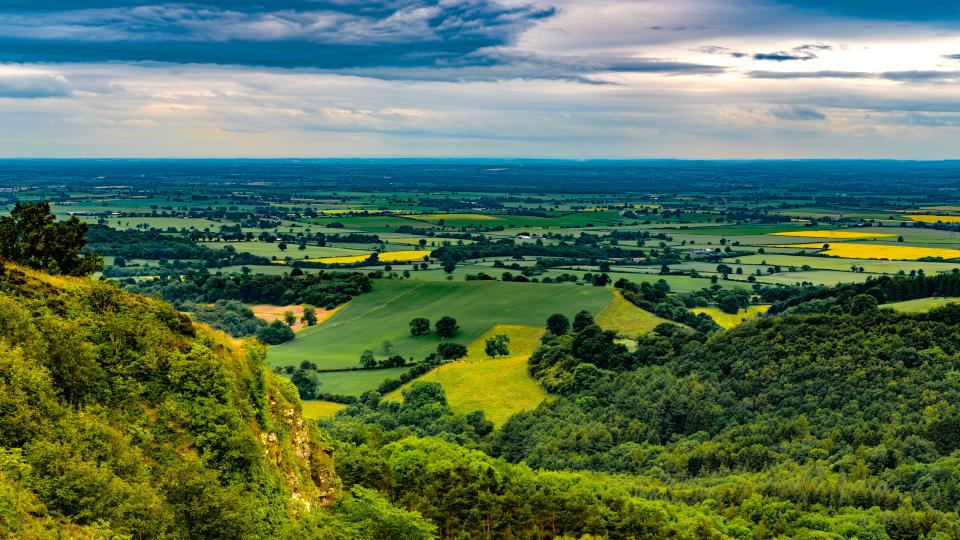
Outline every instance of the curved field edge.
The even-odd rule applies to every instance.
[[[436,382],[443,388],[450,408],[456,413],[462,414],[481,409],[495,425],[501,425],[513,414],[535,408],[546,398],[547,394],[528,372],[527,361],[539,345],[545,329],[533,327],[513,325],[497,325],[470,344],[466,358],[439,366],[416,380],[388,394],[384,399],[398,401],[410,386],[418,382]],[[485,339],[499,334],[507,335],[510,339],[508,356],[492,359],[484,353]]]
[[[635,337],[650,332],[658,325],[662,323],[671,322],[636,306],[625,299],[619,291],[614,291],[613,299],[595,318],[598,325],[605,329],[614,331],[621,335],[629,337]]]

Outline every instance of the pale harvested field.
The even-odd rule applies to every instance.
[[[291,311],[298,320],[291,327],[295,333],[306,327],[301,321],[304,311],[304,305],[277,306],[269,305],[255,305],[250,308],[253,312],[255,316],[269,323],[278,320],[283,321],[284,312]],[[322,308],[315,308],[317,319],[317,324],[324,322],[335,314],[342,306],[339,306],[332,310],[326,310]]]

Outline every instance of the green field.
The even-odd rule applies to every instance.
[[[453,341],[466,344],[472,342],[496,324],[509,324],[542,327],[551,314],[559,312],[571,317],[583,308],[597,315],[613,299],[612,292],[605,288],[564,284],[549,284],[486,282],[430,282],[411,280],[383,280],[375,282],[373,292],[357,297],[326,322],[300,332],[294,341],[269,348],[270,366],[298,364],[307,358],[322,368],[356,367],[363,349],[378,350],[384,339],[392,340],[396,353],[419,361],[435,350],[440,340],[433,332],[428,336],[412,337],[409,333],[408,322],[415,317],[427,317],[432,323],[446,315],[457,318],[461,329]]]
[[[442,365],[423,376],[386,396],[388,400],[400,400],[403,392],[418,381],[439,383],[443,388],[450,408],[456,413],[465,414],[475,410],[482,410],[495,425],[499,425],[512,415],[518,412],[535,408],[546,397],[546,393],[529,374],[526,361],[539,345],[541,336],[545,331],[541,328],[520,326],[498,325],[469,345],[468,356],[463,359]],[[488,358],[484,352],[485,339],[501,333],[510,337],[509,356],[494,359]]]
[[[319,373],[319,379],[321,384],[320,392],[332,394],[358,396],[366,391],[376,389],[384,380],[389,378],[396,379],[409,368],[399,368],[364,370],[337,372]],[[320,367],[328,367],[324,365]]]
[[[857,273],[832,270],[813,270],[811,271],[785,272],[769,275],[757,276],[758,281],[765,283],[778,284],[798,284],[806,282],[816,285],[826,285],[830,286],[845,283],[852,283],[861,282],[870,277],[878,277],[878,274],[862,273]]]
[[[876,260],[866,259],[845,259],[832,257],[799,256],[767,253],[744,256],[738,259],[744,264],[767,266],[778,265],[785,269],[791,267],[801,268],[804,264],[816,269],[849,271],[852,266],[863,267],[865,272],[895,274],[901,271],[908,273],[912,270],[923,270],[928,273],[945,272],[960,268],[959,264],[932,262]]]
[[[511,229],[591,227],[621,223],[623,219],[618,212],[604,211],[590,211],[559,214],[549,217],[499,214],[436,214],[418,215],[414,218],[419,221],[431,224],[438,224],[442,221],[445,227],[488,227],[501,226]]]
[[[171,228],[178,230],[187,229],[194,229],[202,231],[208,229],[212,231],[219,230],[224,223],[212,221],[208,219],[198,218],[158,217],[122,217],[118,218],[110,218],[106,220],[106,224],[112,228],[122,230],[132,229],[153,228],[164,230]]]
[[[935,308],[954,303],[960,302],[960,298],[932,297],[884,304],[880,307],[887,308],[906,313],[925,313]]]

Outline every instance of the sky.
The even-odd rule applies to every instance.
[[[960,3],[956,0],[389,0],[200,0],[193,2],[94,0],[0,0],[0,157],[440,157],[651,158],[857,158],[960,159]]]

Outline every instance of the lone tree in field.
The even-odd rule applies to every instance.
[[[426,318],[418,317],[411,320],[409,324],[410,330],[411,335],[416,336],[422,336],[428,334],[430,331],[430,321]]]
[[[292,327],[296,322],[296,318],[295,314],[291,311],[285,311],[283,314],[284,321],[287,325]]]
[[[57,222],[48,202],[39,202],[30,204],[17,203],[9,215],[0,219],[0,258],[52,274],[79,276],[88,275],[104,267],[102,259],[94,253],[80,254],[86,243],[87,224],[81,221],[75,216],[64,222]]]
[[[306,326],[313,326],[317,324],[317,317],[315,308],[311,306],[306,306],[302,315],[301,320]]]
[[[437,333],[441,338],[446,339],[451,338],[455,336],[459,327],[457,321],[453,317],[445,316],[435,323],[435,326]]]
[[[489,358],[493,358],[500,356],[505,356],[509,355],[508,345],[510,340],[507,335],[500,334],[485,340],[485,352]]]
[[[547,329],[554,335],[559,336],[567,334],[570,329],[570,320],[565,316],[558,313],[550,316],[547,320]]]
[[[360,360],[360,368],[368,369],[376,367],[377,363],[373,351],[369,350],[364,350],[361,355]]]

